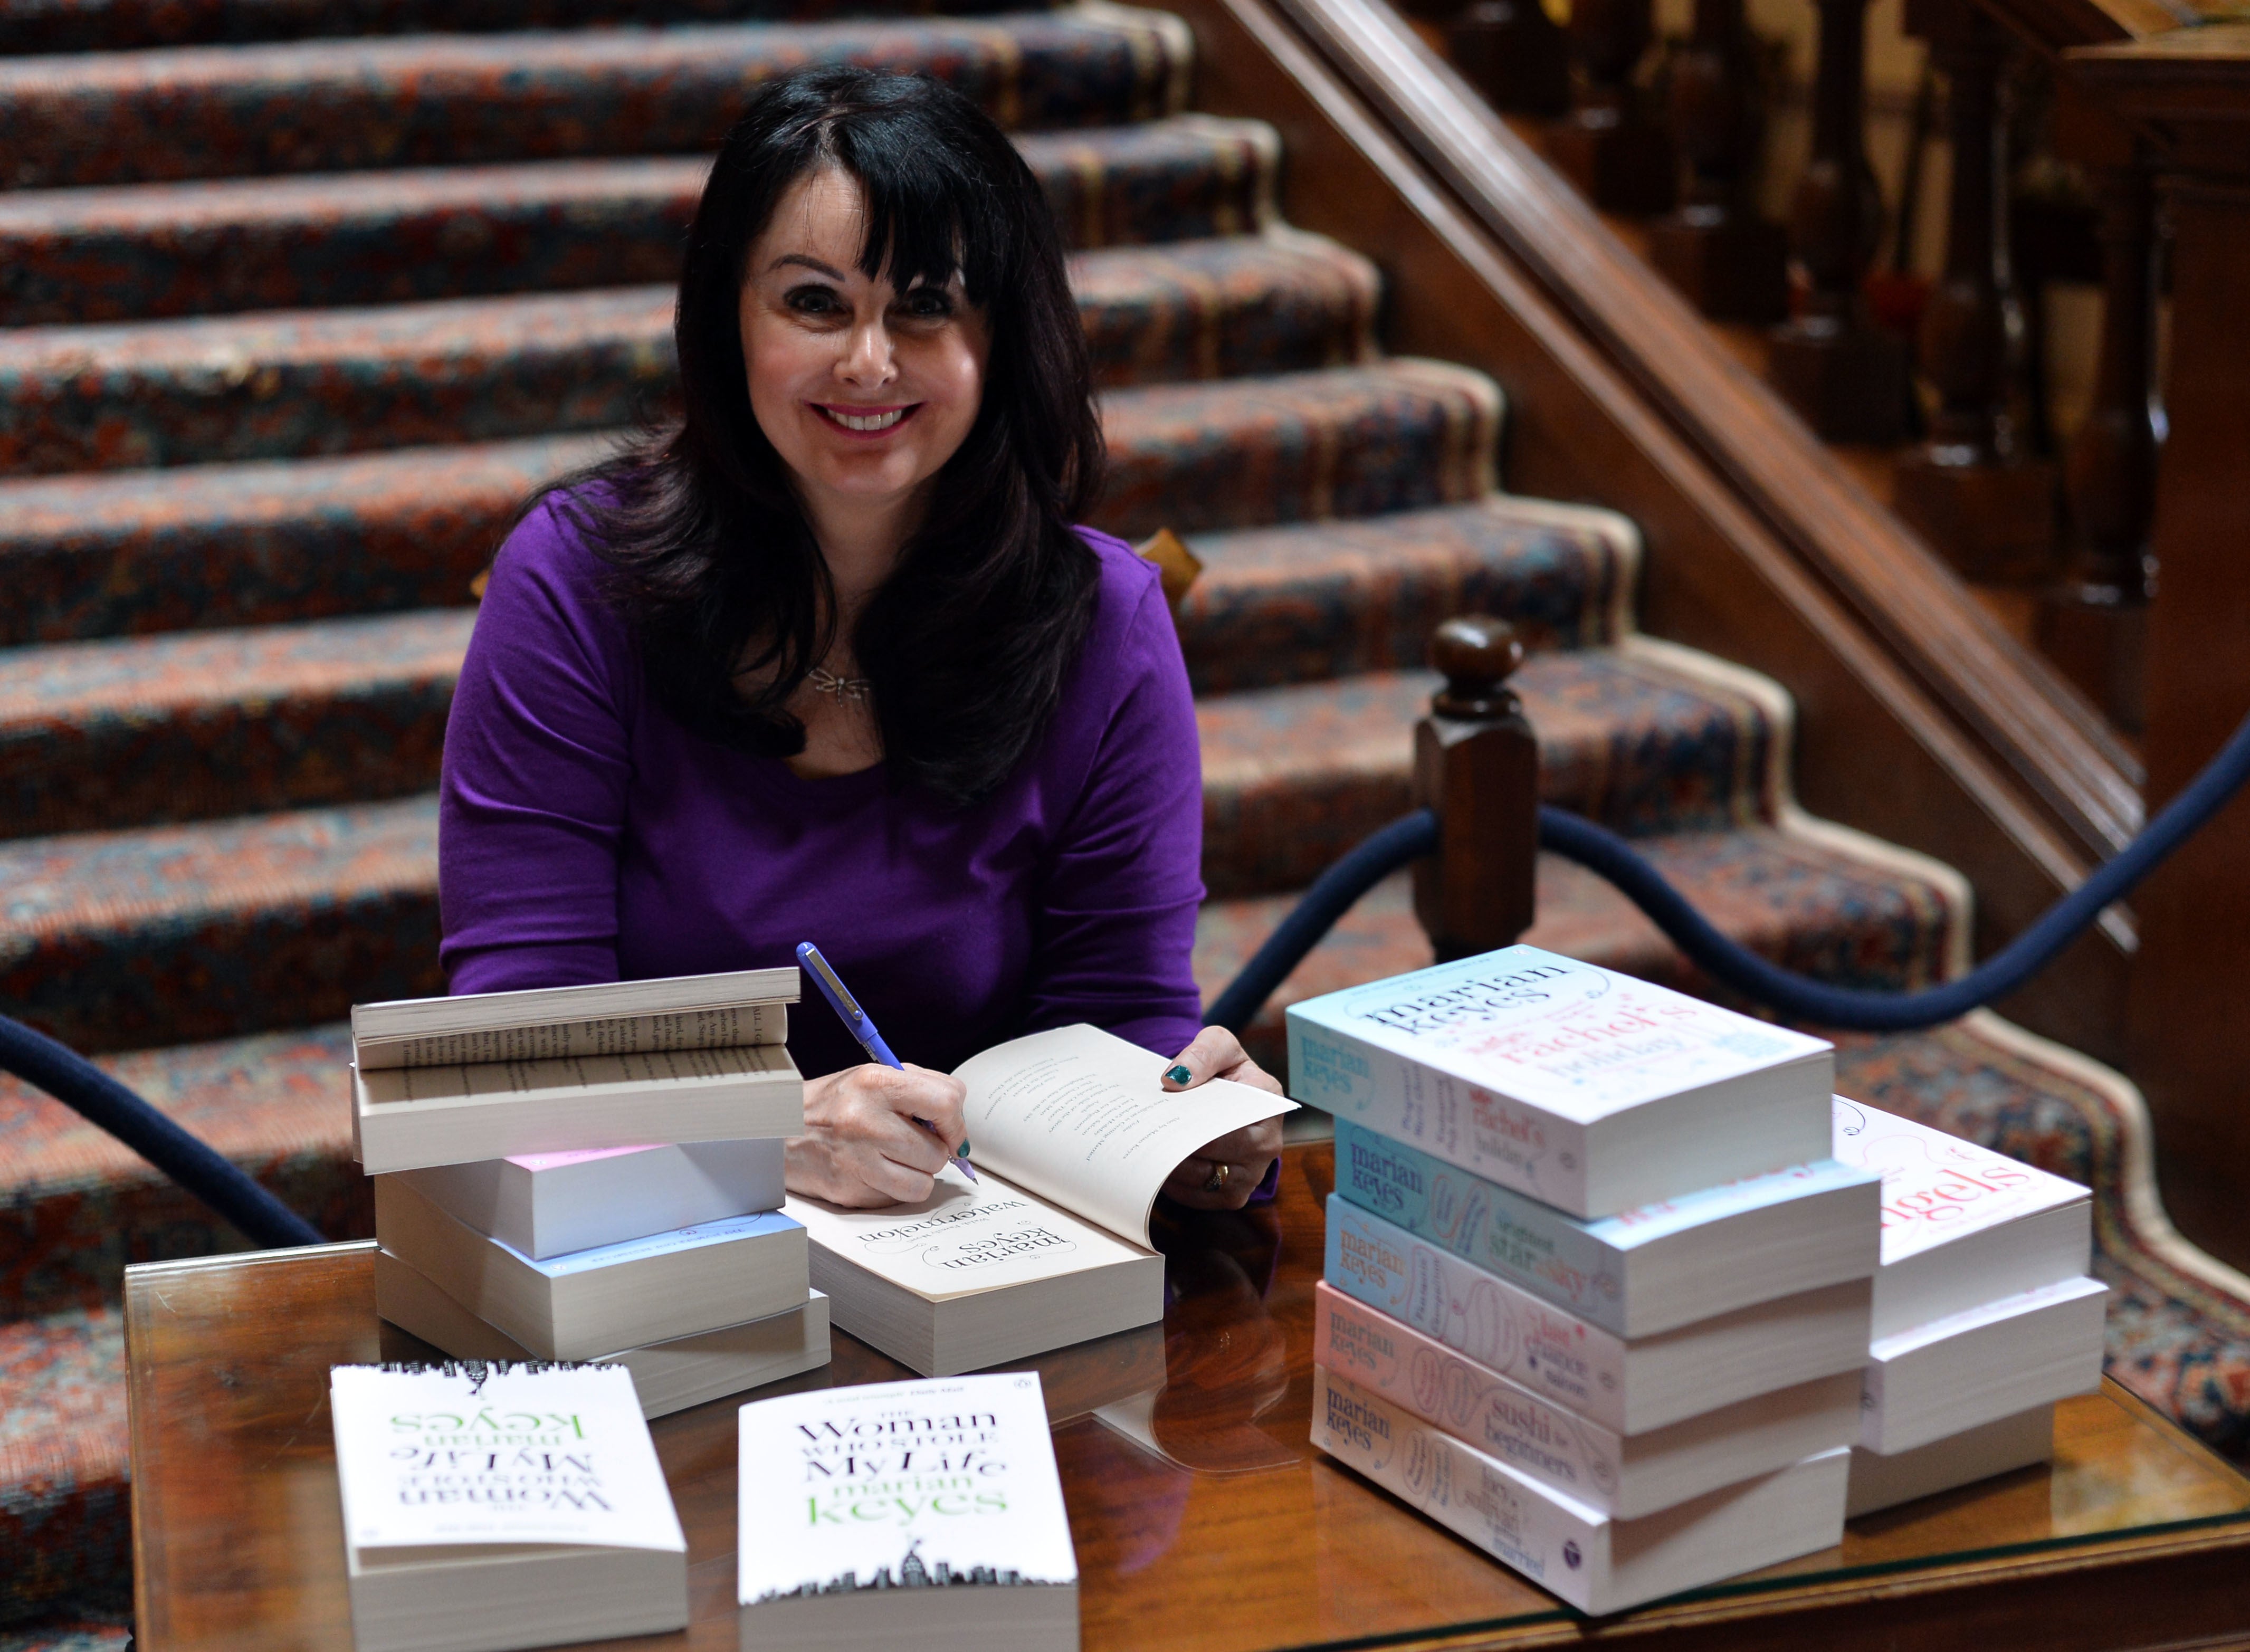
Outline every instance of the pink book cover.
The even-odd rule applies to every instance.
[[[1555,1406],[1400,1321],[1322,1282],[1316,1285],[1315,1362],[1539,1481],[1605,1504],[1618,1487],[1620,1441],[1616,1435]]]

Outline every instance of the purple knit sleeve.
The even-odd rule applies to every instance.
[[[1117,646],[1088,663],[1089,671],[1112,673],[1108,717],[1098,731],[1088,776],[1052,858],[1039,914],[1039,942],[1027,992],[1026,1029],[1088,1022],[1167,1057],[1183,1050],[1202,1027],[1200,998],[1191,967],[1197,912],[1203,893],[1200,874],[1202,816],[1200,757],[1192,697],[1173,623],[1153,570],[1113,540],[1103,597],[1129,605]]]
[[[441,959],[456,995],[617,980],[618,846],[632,767],[627,728],[638,681],[621,623],[594,591],[592,557],[549,503],[535,509],[513,532],[496,561],[478,616],[449,717],[442,764],[439,824]]]

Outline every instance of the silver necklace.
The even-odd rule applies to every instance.
[[[819,666],[811,668],[806,680],[812,689],[842,702],[864,703],[871,698],[873,687],[872,680],[863,678],[838,676]]]

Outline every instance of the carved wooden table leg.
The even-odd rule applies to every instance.
[[[1496,110],[1546,117],[1560,116],[1569,109],[1570,94],[1569,46],[1565,35],[1537,0],[1474,0],[1445,24],[1448,52],[1453,65]]]
[[[1651,229],[1652,261],[1704,314],[1716,320],[1767,322],[1782,320],[1787,312],[1786,236],[1782,228],[1758,217],[1750,198],[1763,134],[1757,67],[1741,0],[1697,0],[1692,38],[1672,66],[1670,118],[1674,142],[1688,164],[1686,198],[1680,209]]]
[[[1549,158],[1601,210],[1629,214],[1654,214],[1670,210],[1676,194],[1675,158],[1668,135],[1640,112],[1632,76],[1651,40],[1651,0],[1573,0],[1569,31],[1570,49],[1584,74],[1576,105],[1567,119],[1549,135]]]
[[[1901,460],[1895,473],[1895,508],[1969,580],[2025,584],[2049,579],[2054,571],[2055,467],[2031,457],[2028,433],[2016,428],[2024,340],[2023,311],[2016,298],[2009,254],[2004,122],[1998,93],[2007,45],[1997,24],[1968,0],[1908,0],[1908,28],[1929,39],[1936,65],[1947,79],[1952,155],[1946,268],[1923,311],[1921,368],[1941,397],[1929,442]]]
[[[1415,912],[1441,961],[1510,946],[1530,926],[1536,914],[1536,819],[1539,795],[1537,741],[1507,679],[1522,662],[1523,650],[1511,625],[1496,619],[1470,615],[1440,625],[1432,644],[1432,664],[1448,680],[1416,729],[1413,800],[1437,811],[1440,824],[1439,850],[1413,864]]]
[[[1811,281],[1805,313],[1773,333],[1770,369],[1776,387],[1823,439],[1834,442],[1895,444],[1905,434],[1908,393],[1904,342],[1869,325],[1860,285],[1880,236],[1881,198],[1865,155],[1862,124],[1865,0],[1818,0],[1820,17],[1812,155],[1796,191],[1791,228],[1793,247]]]
[[[2095,402],[2069,446],[2064,472],[2073,555],[2064,581],[2043,598],[2036,619],[2036,639],[2044,652],[2124,731],[2137,734],[2144,723],[2143,682],[2150,586],[2149,537],[2155,496],[2158,443],[2150,409],[2153,318],[2154,196],[2149,162],[2130,134],[2117,127],[2108,155],[2087,159],[2101,207],[2104,306]]]

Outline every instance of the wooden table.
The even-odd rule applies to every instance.
[[[1586,1621],[1308,1448],[1311,1287],[1322,1267],[1321,1203],[1333,1184],[1329,1148],[1290,1147],[1276,1206],[1242,1216],[1200,1217],[1163,1234],[1174,1305],[1163,1325],[1028,1361],[1044,1374],[1080,1560],[1085,1647],[1227,1652],[1310,1647],[1514,1648],[1646,1635],[1676,1648],[1894,1648],[1918,1651],[2250,1646],[2250,1482],[2114,1385],[2060,1408],[2056,1463],[1853,1523],[1841,1547],[1608,1621]],[[327,1392],[330,1365],[431,1353],[376,1317],[369,1243],[135,1267],[126,1276],[138,1635],[145,1649],[348,1648],[350,1642]],[[652,1429],[688,1537],[692,1628],[632,1647],[735,1649],[735,1400],[663,1418]],[[839,1332],[832,1366],[775,1389],[895,1379],[911,1373]]]

